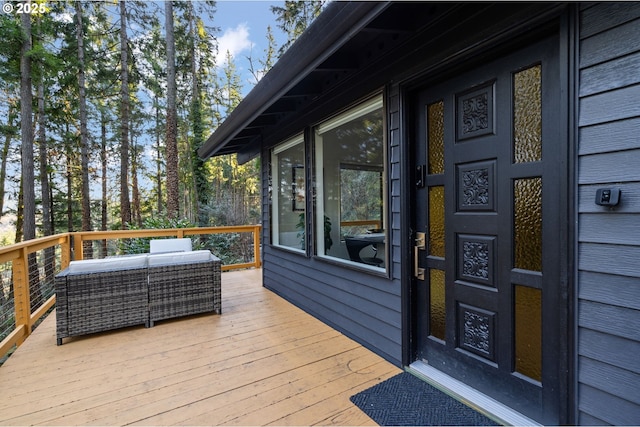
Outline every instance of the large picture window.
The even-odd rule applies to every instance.
[[[271,167],[272,177],[272,244],[302,251],[305,251],[305,239],[304,234],[306,218],[306,188],[305,175],[306,177],[304,142],[302,134],[275,147],[272,151]]]
[[[385,153],[382,97],[380,96],[321,124],[315,130],[316,166],[315,170],[316,188],[316,251],[319,256],[339,259],[369,268],[384,269],[387,264],[385,244],[386,240],[385,219],[386,205],[385,176]]]

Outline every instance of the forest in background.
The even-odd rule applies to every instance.
[[[201,226],[252,224],[260,220],[260,159],[238,166],[235,156],[221,156],[202,161],[195,152],[242,100],[242,81],[229,51],[223,64],[216,64],[218,30],[215,26],[216,5],[214,1],[37,1],[12,3],[14,12],[0,15],[0,133],[0,218],[15,218],[15,236],[3,236],[2,245],[60,232],[155,227],[187,222]],[[324,1],[288,1],[271,8],[276,23],[288,38],[282,46],[277,46],[270,27],[266,29],[267,48],[257,57],[249,58],[251,75],[258,81],[322,10]],[[20,6],[23,13],[15,13]]]

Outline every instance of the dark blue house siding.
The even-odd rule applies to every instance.
[[[401,264],[400,227],[400,185],[401,171],[400,162],[399,101],[396,89],[385,96],[387,137],[388,221],[389,261],[389,277],[348,267],[270,245],[269,226],[269,204],[268,189],[270,156],[268,150],[263,151],[263,226],[263,280],[264,286],[398,366],[402,364],[402,329],[400,268]],[[308,143],[307,152],[313,149]]]
[[[579,85],[578,214],[578,288],[577,312],[578,316],[577,369],[578,424],[640,425],[640,283],[640,133],[640,44],[637,36],[640,32],[640,2],[587,4],[580,10]],[[596,189],[615,186],[622,190],[622,203],[611,209],[594,204]]]

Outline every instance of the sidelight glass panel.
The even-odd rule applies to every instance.
[[[542,123],[541,114],[542,110],[541,93],[541,66],[537,65],[514,74],[513,80],[514,92],[514,162],[518,163],[540,161],[542,158]]]
[[[444,174],[444,103],[441,101],[427,106],[427,129],[428,151],[428,174]]]
[[[514,179],[514,267],[517,268],[535,271],[542,271],[542,178]]]
[[[526,376],[541,382],[542,356],[542,335],[541,331],[542,327],[541,312],[541,291],[538,289],[516,285],[515,290],[515,371]]]
[[[445,305],[445,271],[434,269],[429,269],[430,296],[430,335],[445,341],[445,320],[446,316]]]
[[[429,255],[445,258],[445,218],[444,195],[444,186],[434,186],[429,188],[429,247],[428,251]]]

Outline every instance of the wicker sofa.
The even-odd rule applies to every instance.
[[[207,249],[193,252],[149,254],[148,259],[149,311],[150,327],[155,321],[212,311],[221,314],[221,264],[219,259],[211,254]]]
[[[57,344],[61,346],[63,338],[137,325],[153,326],[154,321],[207,312],[221,313],[221,262],[209,250],[139,255],[92,260],[72,261],[69,267],[55,277]]]

